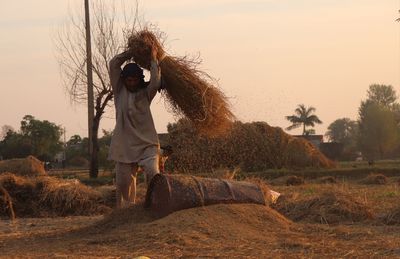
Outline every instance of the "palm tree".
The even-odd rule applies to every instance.
[[[286,119],[292,123],[292,125],[286,128],[286,130],[290,130],[303,126],[303,133],[301,134],[306,135],[313,134],[316,132],[312,129],[308,130],[306,130],[306,126],[309,126],[314,127],[315,123],[320,124],[323,122],[314,114],[313,113],[317,110],[313,107],[309,107],[307,108],[304,104],[300,104],[295,110],[295,114],[294,115],[286,116]]]

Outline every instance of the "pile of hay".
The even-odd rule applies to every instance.
[[[191,121],[200,133],[209,136],[216,136],[227,132],[235,118],[231,110],[226,96],[218,88],[214,86],[207,74],[197,69],[199,63],[185,57],[181,58],[166,56],[159,36],[147,29],[142,31],[132,34],[128,40],[128,49],[132,52],[135,62],[146,69],[150,69],[150,62],[154,49],[157,53],[157,57],[160,63],[162,78],[162,83],[166,90],[165,96],[171,107],[173,112],[177,115],[183,115]]]
[[[350,194],[336,190],[334,191],[326,191],[318,195],[311,197],[310,196],[302,197],[297,193],[290,195],[283,195],[278,198],[277,202],[273,206],[277,211],[294,221],[302,221],[314,223],[330,224],[341,223],[349,223],[362,221],[374,218],[374,214],[370,208],[350,195]]]
[[[5,189],[12,201],[13,208],[16,217],[45,217],[75,215],[87,215],[100,214],[108,211],[110,209],[103,205],[100,193],[80,183],[76,180],[63,180],[45,176],[30,178],[20,176],[10,173],[5,173],[0,175],[0,184]],[[1,194],[3,201],[7,195]],[[0,216],[6,216],[2,210]]]
[[[336,166],[333,162],[325,157],[315,146],[305,140],[296,138],[286,134],[281,128],[269,126],[266,122],[257,122],[249,123],[235,122],[229,134],[216,138],[209,138],[197,135],[195,130],[187,120],[182,119],[168,127],[169,137],[169,144],[173,147],[174,152],[166,163],[166,167],[170,170],[175,170],[183,172],[188,171],[209,172],[217,168],[232,168],[237,167],[245,171],[260,171],[273,168],[303,168],[307,167],[326,168],[330,168]]]
[[[33,156],[29,156],[26,158],[4,160],[0,161],[0,173],[8,172],[12,172],[19,175],[37,176],[38,175],[46,175],[46,173],[44,167],[44,163],[39,160]]]
[[[388,183],[388,179],[385,175],[381,174],[370,174],[364,179],[359,182],[363,184],[378,185],[384,185]]]

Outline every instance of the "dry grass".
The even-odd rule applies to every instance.
[[[9,173],[5,173],[0,176],[0,183],[11,197],[16,217],[42,217],[55,216],[78,215],[89,215],[107,212],[109,208],[105,206],[101,205],[101,197],[98,192],[80,183],[76,180],[63,180],[45,176],[33,178],[27,178]]]
[[[383,219],[384,223],[388,225],[400,225],[400,207],[397,207],[385,215]]]
[[[9,172],[11,172],[20,175],[34,176],[41,175],[46,175],[43,162],[42,162],[33,156],[28,156],[27,158],[17,159],[4,160],[0,161],[0,173]]]
[[[230,129],[231,125],[235,118],[230,109],[227,97],[222,93],[220,89],[214,86],[211,79],[208,75],[197,68],[199,63],[185,57],[181,58],[166,55],[160,63],[162,78],[166,91],[165,95],[174,113],[179,116],[182,115],[189,119],[200,133],[209,136],[215,136],[224,134]],[[133,54],[134,60],[141,66],[149,69],[152,51],[157,50],[157,58],[160,60],[165,54],[159,35],[147,29],[131,35],[128,41],[128,48]]]
[[[340,190],[336,189],[337,190],[331,190],[325,191],[317,195],[306,197],[294,194],[282,195],[274,205],[274,208],[282,214],[295,221],[301,221],[328,224],[334,224],[350,222],[357,222],[375,218],[373,211],[363,202]]]
[[[369,184],[373,185],[376,184],[380,185],[384,185],[388,183],[388,179],[385,175],[381,174],[370,174],[364,179],[360,181],[360,183],[365,184]]]
[[[6,189],[0,184],[0,217],[6,215],[9,219],[14,220],[15,218],[15,214],[12,202],[12,199]]]
[[[333,184],[337,183],[337,181],[334,177],[330,176],[325,176],[327,177],[321,177],[317,179],[316,180],[317,183],[326,184]]]
[[[389,226],[362,221],[354,223],[347,218],[336,224],[305,223],[304,220],[293,223],[274,210],[264,206],[246,204],[224,205],[216,205],[179,211],[161,219],[155,219],[139,205],[128,209],[115,211],[103,220],[96,218],[88,218],[85,225],[82,218],[45,219],[21,219],[10,225],[0,223],[0,248],[4,257],[65,257],[128,257],[147,256],[153,258],[194,258],[199,257],[222,258],[351,258],[398,258],[400,254],[399,248],[400,238],[400,226],[396,225]],[[334,186],[323,184],[307,184],[299,186],[275,186],[276,190],[284,194],[298,195],[298,200],[310,200],[333,188],[365,204],[377,213],[393,211],[398,204],[399,192],[397,185],[360,185],[355,182],[340,182]],[[337,202],[343,201],[337,197]],[[82,229],[72,231],[78,227]],[[18,229],[18,234],[13,230]]]
[[[297,177],[299,176],[291,175],[293,176],[288,176],[286,180],[286,185],[289,186],[301,185],[305,184],[305,182],[303,178],[301,177]]]

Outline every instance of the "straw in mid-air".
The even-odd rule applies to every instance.
[[[219,89],[212,84],[209,76],[196,68],[197,63],[185,58],[180,58],[166,55],[160,40],[156,34],[146,29],[141,31],[134,33],[128,38],[128,49],[132,52],[135,62],[146,69],[150,69],[150,62],[153,50],[157,52],[157,57],[160,63],[163,87],[167,90],[165,95],[173,111],[177,115],[182,115],[189,119],[200,133],[207,136],[215,136],[223,134],[230,128],[235,117],[231,111],[229,105],[227,98]]]

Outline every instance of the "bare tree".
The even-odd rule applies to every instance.
[[[94,103],[93,135],[91,140],[93,145],[93,151],[91,159],[91,168],[90,177],[96,178],[98,174],[98,132],[101,119],[113,99],[113,95],[109,77],[109,61],[112,57],[125,48],[128,35],[133,32],[138,25],[138,5],[136,1],[132,7],[126,7],[121,0],[120,13],[116,12],[116,5],[114,1],[109,1],[107,5],[102,1],[92,1],[91,8],[92,67],[93,71]],[[64,86],[72,102],[86,104],[87,100],[87,85],[86,54],[85,19],[83,10],[77,13],[70,12],[68,18],[68,23],[59,29],[57,34],[54,39],[57,59],[59,63]]]

